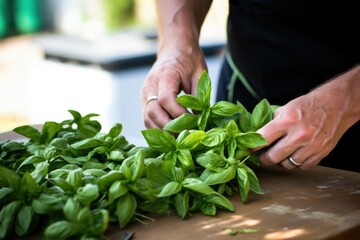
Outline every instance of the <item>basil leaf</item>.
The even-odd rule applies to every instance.
[[[197,130],[199,131],[193,131],[188,134],[180,143],[179,141],[179,148],[185,148],[191,150],[196,148],[201,142],[201,141],[207,137],[207,134],[203,131]]]
[[[188,94],[184,94],[177,97],[176,101],[178,102],[178,103],[186,108],[188,108],[194,110],[202,110],[204,107],[202,100],[195,96]]]
[[[237,168],[237,183],[238,181],[240,195],[243,203],[246,203],[247,201],[248,195],[250,188],[250,184],[247,172],[244,168]]]
[[[37,143],[40,143],[41,134],[40,134],[39,130],[34,127],[27,125],[23,125],[25,126],[20,126],[13,129],[14,132],[26,137],[32,140]]]
[[[267,144],[267,142],[263,137],[261,134],[254,132],[249,132],[245,133],[238,133],[235,138],[238,145],[243,147],[250,148],[255,148],[261,146],[263,146]]]
[[[117,200],[116,211],[116,215],[118,219],[119,225],[120,228],[124,228],[127,224],[132,218],[135,213],[136,207],[137,209],[137,204],[136,200],[134,196],[128,193],[121,197],[120,197],[118,201]]]
[[[269,103],[266,99],[263,99],[257,104],[253,110],[251,118],[251,124],[253,129],[256,130],[260,128],[270,121],[271,121],[273,116],[273,112],[271,107]]]
[[[179,216],[183,219],[185,218],[189,210],[189,201],[190,199],[189,194],[188,192],[182,193],[180,192],[176,194],[173,201],[174,202],[174,206],[178,215]]]
[[[182,185],[180,183],[176,182],[169,182],[164,186],[162,187],[161,191],[157,194],[155,195],[158,197],[167,197],[173,195],[177,193],[182,190]]]
[[[218,101],[220,102],[216,102],[211,108],[211,112],[212,116],[217,117],[228,117],[232,116],[238,112],[239,110],[240,112],[240,106],[230,102],[224,101]]]
[[[0,214],[0,239],[4,239],[10,232],[13,224],[14,224],[15,215],[19,210],[21,206],[21,201],[14,201],[9,203],[1,209]]]
[[[176,149],[177,143],[174,137],[169,133],[165,131],[162,131],[158,129],[154,128],[150,129],[147,129],[142,131],[142,133],[145,138],[145,139],[150,147],[164,153],[166,153],[170,151],[174,151]]]
[[[59,198],[56,196],[44,193],[43,193],[37,198],[32,200],[31,204],[33,209],[34,209],[35,213],[40,214],[48,214],[62,209],[64,204],[63,203],[61,198]]]
[[[123,127],[122,124],[118,123],[117,123],[110,129],[109,134],[109,136],[112,138],[114,138],[118,136],[121,132]]]
[[[211,86],[211,81],[209,76],[206,70],[205,70],[201,73],[197,86],[197,97],[203,101],[203,105],[207,107],[211,106],[210,105]]]
[[[224,183],[228,182],[235,178],[236,174],[236,168],[233,166],[229,166],[231,167],[226,168],[219,172],[212,171],[207,169],[204,170],[200,176],[200,180],[209,185],[212,185]]]
[[[98,188],[97,185],[89,183],[82,187],[79,187],[76,191],[76,198],[84,205],[88,205],[98,198],[99,194]]]
[[[116,199],[122,196],[128,192],[128,189],[124,181],[115,181],[111,186],[109,190],[109,204],[110,204]]]
[[[17,215],[16,221],[16,225],[15,230],[17,235],[22,236],[24,236],[28,231],[34,216],[34,212],[31,206],[27,205],[23,205],[19,211]]]
[[[179,133],[187,129],[194,129],[196,128],[199,117],[199,116],[194,114],[188,113],[186,113],[174,119],[167,123],[163,129],[163,130],[175,133]]]
[[[203,138],[202,144],[209,147],[213,147],[220,144],[224,141],[226,137],[226,133],[224,129],[220,128],[214,128],[206,132],[207,136],[204,140]]]
[[[192,156],[189,150],[185,149],[181,149],[177,152],[176,157],[177,155],[177,159],[185,169],[193,169],[194,167],[194,163],[192,159]]]
[[[44,235],[46,239],[67,239],[77,234],[80,229],[78,223],[75,223],[63,220],[60,220],[49,225],[45,230]]]

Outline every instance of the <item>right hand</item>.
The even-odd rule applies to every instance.
[[[144,125],[148,128],[157,128],[161,129],[171,120],[187,112],[187,110],[176,102],[176,98],[181,91],[188,94],[196,94],[196,89],[198,80],[203,70],[207,70],[204,54],[199,46],[180,45],[176,46],[175,44],[168,49],[162,49],[159,53],[156,61],[147,76],[141,90],[141,101]],[[151,96],[157,96],[158,100],[153,100],[147,103],[147,98]]]

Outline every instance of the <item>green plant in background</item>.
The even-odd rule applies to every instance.
[[[105,0],[104,2],[103,0],[106,21],[107,25],[108,28],[112,30],[112,29],[116,29],[133,24],[135,21],[135,0]]]
[[[77,111],[69,110],[73,118],[58,123],[50,121],[45,123],[40,131],[29,125],[17,127],[13,131],[30,139],[24,142],[6,140],[0,143],[0,240],[12,235],[25,236],[40,230],[44,239],[102,239],[109,224],[113,223],[124,229],[130,222],[149,220],[152,213],[168,214],[175,213],[182,219],[196,212],[215,217],[217,209],[236,211],[228,197],[238,193],[245,204],[250,193],[263,194],[259,181],[249,163],[258,164],[257,156],[250,149],[265,145],[267,141],[255,131],[272,119],[274,107],[265,100],[260,101],[250,114],[240,103],[220,102],[210,105],[211,81],[205,70],[200,77],[196,96],[186,94],[178,97],[177,101],[189,109],[189,113],[172,120],[163,130],[155,129],[148,129],[141,131],[148,146],[137,146],[130,144],[122,134],[122,125],[118,122],[106,133],[101,132],[101,124],[93,118],[98,114],[90,114],[83,116]]]

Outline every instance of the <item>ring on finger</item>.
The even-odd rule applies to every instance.
[[[299,163],[296,161],[290,156],[287,158],[291,165],[295,166],[296,167],[302,166],[301,165],[301,163]]]
[[[158,98],[158,96],[152,95],[154,96],[149,96],[146,100],[146,106],[150,101],[154,100],[157,100]]]

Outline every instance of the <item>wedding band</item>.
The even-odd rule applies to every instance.
[[[297,167],[301,166],[301,163],[296,162],[290,155],[288,158],[288,160],[293,166]]]
[[[146,106],[150,101],[154,100],[157,100],[159,98],[156,96],[149,96],[146,101]]]

